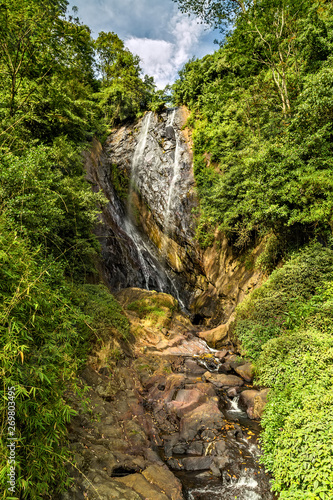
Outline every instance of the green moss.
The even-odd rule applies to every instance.
[[[318,244],[314,244],[292,256],[282,268],[275,270],[267,281],[258,289],[252,292],[238,308],[234,332],[242,342],[244,352],[256,360],[257,383],[271,389],[261,424],[264,430],[262,435],[263,461],[267,470],[274,474],[273,490],[281,494],[279,498],[287,500],[329,499],[333,497],[333,459],[331,442],[333,438],[333,392],[332,388],[333,372],[333,251]]]
[[[112,164],[111,167],[111,178],[113,186],[117,193],[121,199],[126,199],[128,195],[129,187],[129,179],[125,172],[124,171],[119,169],[119,168],[116,164]]]
[[[80,307],[87,317],[87,327],[99,337],[104,338],[105,334],[109,334],[109,329],[112,328],[116,330],[121,338],[125,340],[129,339],[130,329],[130,324],[120,305],[107,288],[103,285],[86,284],[86,285],[77,286],[73,287],[72,299],[75,304]]]

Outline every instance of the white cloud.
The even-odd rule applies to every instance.
[[[147,38],[131,37],[125,40],[126,47],[133,53],[139,56],[141,60],[141,66],[144,72],[150,76],[154,76],[158,88],[164,88],[167,83],[172,83],[176,77],[178,72],[181,68],[196,52],[200,39],[204,32],[205,26],[198,23],[196,19],[177,13],[170,20],[168,24],[169,38],[170,41],[153,39]]]
[[[174,49],[174,45],[170,42],[163,40],[154,40],[146,38],[142,38],[132,37],[125,41],[126,47],[133,53],[139,56],[141,60],[141,66],[144,73],[150,76],[154,76],[155,82],[159,88],[164,88],[166,84],[170,82],[170,74],[173,74],[174,70],[172,62]]]

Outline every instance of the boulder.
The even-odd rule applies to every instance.
[[[259,419],[261,418],[265,407],[267,403],[267,397],[269,393],[270,389],[266,388],[267,389],[262,389],[256,396],[254,400],[253,414],[254,418]]]
[[[254,414],[254,404],[255,398],[259,395],[259,391],[252,389],[248,390],[246,390],[241,392],[240,397],[240,402],[245,406],[247,414],[248,414],[249,418],[254,419],[255,419]]]
[[[229,398],[233,398],[237,396],[240,389],[235,387],[234,387],[227,389],[227,395]]]
[[[182,486],[180,482],[169,469],[165,466],[151,465],[142,472],[143,476],[151,483],[157,486],[161,490],[166,493],[168,497],[172,500],[183,500],[182,491]]]
[[[237,387],[241,386],[245,383],[244,382],[240,377],[233,375],[219,374],[207,372],[203,375],[203,378],[207,381],[211,382],[214,386],[220,389],[220,388],[224,388]]]
[[[192,375],[201,375],[207,370],[203,367],[198,365],[198,363],[193,359],[188,359],[188,357],[185,361],[185,372],[186,372]]]
[[[140,495],[146,500],[169,500],[168,496],[164,493],[156,486],[149,481],[142,475],[137,473],[135,474],[131,474],[122,478],[117,478],[116,481],[125,485],[131,488]]]
[[[89,475],[89,484],[87,481],[88,490],[84,493],[86,498],[93,500],[140,500],[143,498],[133,489],[125,484],[119,483],[115,480],[105,477],[101,477],[101,475]],[[80,488],[77,496],[74,496],[74,492],[70,490],[67,499],[65,495],[61,498],[64,500],[73,500],[73,498],[83,498],[81,488]]]
[[[209,398],[214,397],[216,397],[216,392],[214,388],[211,384],[203,382],[198,382],[194,384],[187,384],[186,383],[185,388],[191,388],[191,389],[195,388],[204,394]]]
[[[252,363],[246,363],[240,366],[236,366],[234,369],[238,375],[242,377],[245,381],[250,382],[252,381],[254,374],[254,367]]]
[[[210,456],[201,456],[199,457],[190,457],[182,459],[181,461],[183,465],[185,470],[189,471],[193,471],[209,469],[211,465],[212,461],[212,457]]]
[[[207,396],[197,389],[190,390],[179,390],[175,400],[168,403],[167,408],[171,411],[175,412],[180,418],[190,411],[194,410],[194,409],[207,401]]]
[[[234,354],[230,354],[226,356],[224,364],[234,370],[238,367],[244,364],[244,360],[241,359],[238,355]]]
[[[228,351],[226,350],[223,350],[219,351],[215,353],[215,357],[221,360],[223,360],[226,356],[228,353]]]
[[[198,407],[192,411],[184,415],[180,422],[180,438],[186,441],[193,440],[196,436],[200,436],[202,431],[215,429],[220,430],[224,425],[223,416],[218,406],[216,397],[216,401],[212,400]]]
[[[216,328],[198,333],[199,337],[205,340],[209,346],[215,348],[223,344],[224,343],[222,342],[227,340],[229,328],[229,324],[228,323],[217,326]]]
[[[203,453],[203,445],[202,441],[193,441],[195,442],[191,443],[187,450],[187,454],[190,455],[202,455]]]

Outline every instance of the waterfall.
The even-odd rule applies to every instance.
[[[173,128],[175,136],[176,145],[175,146],[175,152],[171,182],[170,181],[166,206],[165,219],[165,234],[168,238],[171,232],[171,225],[172,227],[171,219],[172,209],[175,201],[177,197],[176,187],[176,183],[179,179],[180,175],[180,143],[179,138],[173,125],[175,118],[176,113],[176,109],[174,109],[170,118],[170,122],[166,125]],[[167,242],[163,250],[165,255],[167,249]]]
[[[101,240],[106,279],[112,288],[139,287],[172,294],[178,301],[182,309],[186,311],[186,305],[190,297],[190,291],[184,287],[184,276],[174,268],[172,261],[160,257],[164,254],[163,247],[167,249],[168,236],[171,232],[178,249],[184,247],[188,241],[192,241],[191,203],[188,199],[189,186],[192,182],[190,155],[182,144],[178,129],[178,110],[174,108],[158,116],[149,111],[136,125],[125,126],[118,129],[107,139],[97,169],[92,162],[90,174],[92,179],[105,194],[109,202],[103,209],[103,225],[98,228]],[[187,179],[183,185],[179,184],[180,158],[186,167]],[[126,180],[128,184],[127,197],[124,189]],[[174,210],[175,205],[177,209],[176,225]],[[175,262],[179,261],[178,253],[175,257]]]
[[[139,135],[137,144],[133,155],[131,171],[129,190],[127,204],[128,215],[129,214],[133,217],[132,208],[132,202],[133,192],[138,182],[138,168],[143,157],[147,141],[152,112],[145,114]]]

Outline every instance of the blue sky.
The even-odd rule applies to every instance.
[[[214,39],[218,37],[218,33],[211,30],[202,24],[198,23],[198,19],[180,13],[175,3],[171,0],[69,0],[69,11],[74,5],[78,7],[78,14],[82,22],[91,28],[93,37],[97,37],[100,31],[113,31],[123,40],[131,52],[140,56],[142,70],[150,76],[154,76],[157,87],[162,88],[168,83],[172,83],[177,76],[178,71],[192,56],[201,57],[216,50],[217,46],[213,44]]]

